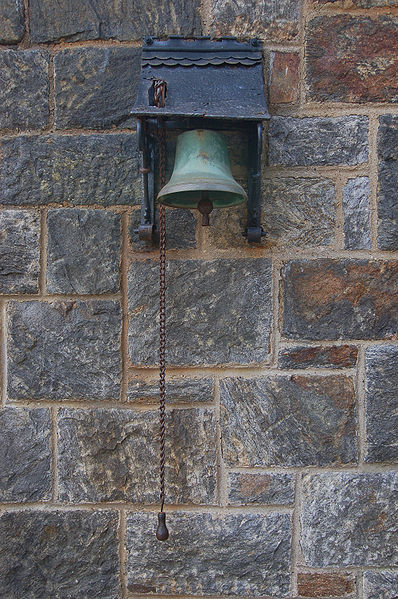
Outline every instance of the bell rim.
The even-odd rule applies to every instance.
[[[171,184],[169,183],[164,186],[159,192],[157,196],[158,199],[163,198],[168,195],[176,193],[196,191],[196,192],[203,191],[212,191],[232,193],[236,195],[242,195],[242,202],[248,199],[247,192],[237,183],[229,185],[224,182],[218,182],[213,179],[208,181],[203,180],[203,178],[190,178],[190,183]],[[200,183],[200,188],[198,188],[198,183]]]

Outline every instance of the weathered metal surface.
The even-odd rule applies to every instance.
[[[259,120],[270,118],[265,98],[262,68],[262,46],[260,40],[254,39],[249,42],[239,42],[235,39],[211,40],[207,38],[198,38],[190,40],[172,35],[167,41],[150,38],[144,40],[142,52],[142,68],[137,99],[131,114],[143,116],[198,116],[212,118]],[[164,107],[156,107],[151,100],[151,89],[154,80],[162,80],[167,82],[167,90]]]

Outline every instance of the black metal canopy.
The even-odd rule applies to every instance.
[[[181,36],[171,36],[166,41],[150,37],[144,39],[142,51],[142,67],[137,99],[131,113],[136,116],[149,117],[159,116],[170,117],[202,117],[219,119],[259,121],[270,118],[265,98],[262,64],[262,43],[255,38],[249,42],[240,42],[231,37],[215,40],[205,37],[185,39]],[[156,79],[167,82],[167,88],[164,108],[152,105],[153,91],[153,83]]]

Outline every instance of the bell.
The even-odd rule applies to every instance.
[[[170,180],[159,192],[158,199],[163,205],[182,208],[197,208],[203,215],[202,224],[208,225],[208,214],[215,208],[229,207],[240,204],[247,199],[247,195],[243,188],[234,180],[230,167],[226,142],[223,135],[213,130],[198,129],[184,132],[178,136],[177,141],[174,169]]]

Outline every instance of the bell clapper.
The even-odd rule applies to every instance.
[[[203,191],[201,195],[201,199],[198,203],[197,207],[199,211],[202,215],[202,226],[210,226],[209,218],[209,214],[213,211],[213,202],[209,198],[209,194],[207,191]]]

